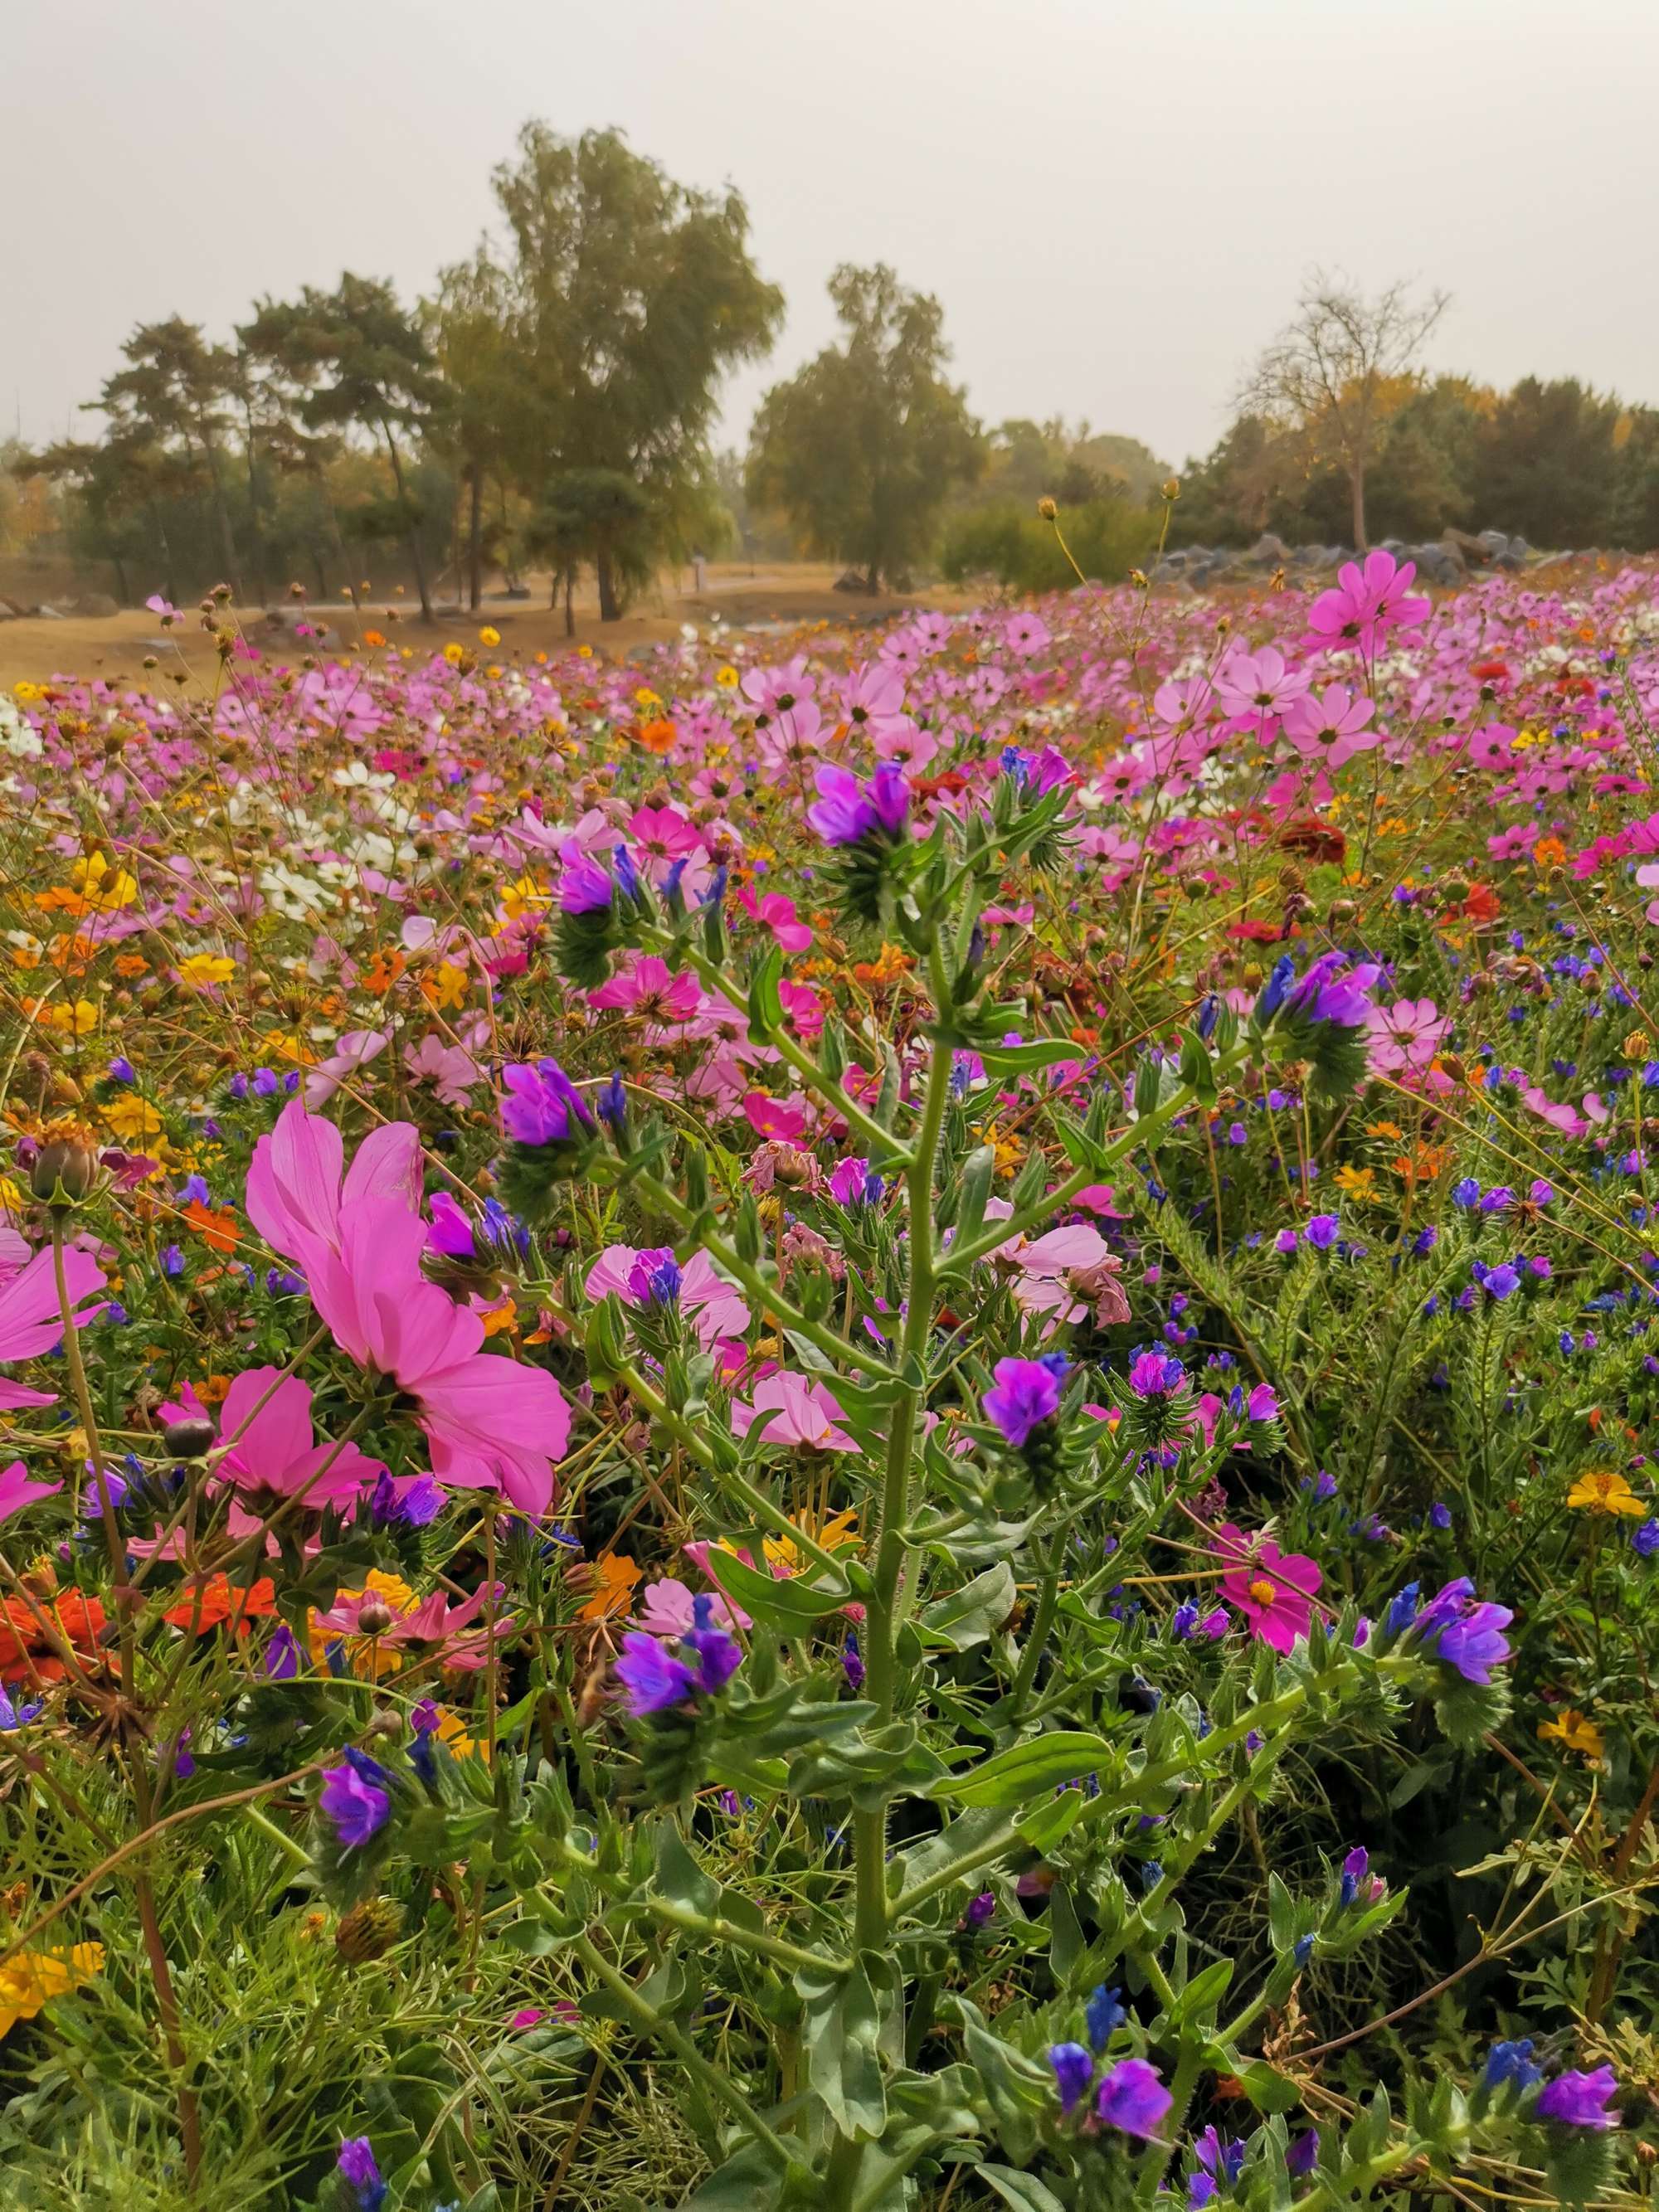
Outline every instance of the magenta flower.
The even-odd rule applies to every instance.
[[[1390,1006],[1372,1005],[1366,1018],[1370,1037],[1370,1066],[1374,1072],[1417,1071],[1428,1066],[1453,1026],[1450,1018],[1440,1016],[1434,1000],[1425,998],[1418,1000],[1397,1000]]]
[[[703,1006],[703,993],[694,975],[671,972],[663,958],[650,955],[633,957],[602,986],[587,993],[587,1003],[595,1008],[624,1012],[665,1026],[678,1026],[693,1018]]]
[[[1368,655],[1378,652],[1391,631],[1423,623],[1431,611],[1427,597],[1408,595],[1416,572],[1413,563],[1397,564],[1393,555],[1379,548],[1367,555],[1363,568],[1351,561],[1340,569],[1338,586],[1321,594],[1310,611],[1311,645],[1328,650],[1353,646]]]
[[[1069,1362],[1059,1353],[1035,1360],[1015,1358],[1003,1358],[994,1366],[994,1386],[985,1393],[981,1401],[983,1413],[1012,1449],[1023,1449],[1036,1429],[1055,1416],[1062,1399]]]
[[[814,777],[820,799],[807,809],[807,821],[825,843],[839,847],[854,846],[875,835],[896,841],[904,828],[908,809],[908,787],[896,763],[882,763],[862,787],[850,770],[833,766],[820,766]]]
[[[52,1252],[49,1247],[40,1250],[0,1286],[0,1364],[35,1358],[52,1351],[61,1340],[63,1331]],[[71,1245],[64,1249],[64,1279],[71,1310],[82,1307],[85,1300],[105,1286],[106,1278],[89,1255]],[[40,1392],[0,1377],[0,1413],[42,1407],[56,1402],[55,1394]],[[102,1308],[74,1312],[76,1326],[84,1327]]]
[[[270,1365],[241,1370],[234,1377],[222,1408],[221,1433],[227,1445],[214,1470],[216,1483],[234,1491],[227,1520],[230,1534],[240,1537],[253,1534],[280,1506],[297,1501],[313,1513],[349,1507],[386,1470],[380,1461],[368,1458],[349,1442],[337,1444],[313,1440],[311,1388],[298,1377]],[[177,1401],[160,1407],[167,1422],[207,1418],[206,1410],[187,1383]]]
[[[501,1100],[501,1115],[504,1132],[513,1141],[533,1148],[575,1142],[595,1129],[593,1117],[556,1059],[546,1056],[533,1066],[513,1063],[503,1069],[502,1080],[509,1095]]]
[[[59,1492],[64,1487],[61,1482],[41,1482],[29,1478],[23,1462],[19,1459],[0,1471],[0,1523],[8,1520],[33,1503]]]
[[[682,1312],[692,1324],[705,1351],[724,1338],[742,1336],[750,1324],[750,1311],[742,1296],[718,1273],[707,1254],[699,1250],[681,1268],[678,1303]],[[617,1295],[625,1305],[636,1309],[649,1302],[635,1278],[635,1269],[647,1255],[631,1247],[618,1244],[607,1247],[589,1269],[584,1285],[586,1295],[596,1301],[608,1294]]]
[[[1569,2070],[1547,2083],[1539,2095],[1534,2110],[1537,2118],[1574,2128],[1609,2130],[1619,2126],[1619,2114],[1606,2108],[1618,2092],[1619,2083],[1611,2066],[1605,2063],[1591,2071]]]
[[[1098,2120],[1142,2141],[1154,2135],[1171,2108],[1173,2096],[1162,2082],[1158,2069],[1144,2060],[1128,2057],[1108,2071],[1101,2080],[1094,2104]]]
[[[391,1803],[386,1770],[367,1754],[348,1747],[343,1753],[344,1764],[325,1770],[318,1807],[333,1828],[339,1844],[345,1849],[360,1848],[384,1826],[390,1815]]]
[[[758,896],[754,889],[745,884],[738,894],[739,906],[769,930],[779,945],[787,951],[805,951],[812,943],[813,933],[810,927],[798,920],[795,900],[781,892],[769,891]]]
[[[1230,715],[1264,720],[1282,715],[1308,692],[1310,679],[1305,672],[1291,665],[1277,647],[1265,645],[1255,653],[1237,650],[1228,656],[1216,672],[1215,692],[1221,707]]]
[[[1327,769],[1335,769],[1358,753],[1373,749],[1382,742],[1381,733],[1368,726],[1376,708],[1369,697],[1334,683],[1316,692],[1310,690],[1295,702],[1284,718],[1284,736],[1304,760],[1317,760]]]
[[[616,887],[609,871],[592,859],[574,837],[561,846],[559,854],[562,868],[558,896],[561,909],[565,915],[578,916],[602,911],[611,906]]]
[[[365,1137],[343,1176],[343,1142],[335,1124],[294,1100],[285,1108],[273,1131],[256,1143],[246,1181],[246,1206],[250,1220],[272,1249],[310,1273],[319,1251],[338,1255],[340,1210],[346,1202],[371,1199],[394,1200],[412,1213],[421,1203],[422,1179],[419,1133],[410,1123],[388,1123]]]
[[[1230,1522],[1218,1530],[1215,1547],[1230,1568],[1220,1578],[1220,1593],[1243,1615],[1251,1635],[1281,1654],[1288,1654],[1310,1629],[1315,1597],[1323,1579],[1317,1564],[1303,1554],[1283,1554],[1273,1539],[1249,1535]]]

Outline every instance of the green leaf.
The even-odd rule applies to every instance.
[[[1086,1057],[1082,1049],[1073,1040],[1053,1038],[1012,1044],[981,1045],[978,1052],[988,1073],[1034,1073],[1059,1064],[1077,1062]]]
[[[679,2212],[775,2212],[782,2203],[786,2179],[763,2145],[747,2141],[735,2154],[681,2201]]]
[[[774,944],[751,968],[748,995],[748,1018],[751,1033],[763,1039],[784,1027],[784,1013],[779,987],[783,971],[783,954],[781,949]]]
[[[1262,2114],[1285,2113],[1297,2107],[1302,2100],[1302,2093],[1297,2083],[1258,2057],[1237,2076],[1251,2104]]]
[[[924,1607],[917,1619],[923,1642],[960,1652],[988,1642],[989,1635],[1008,1618],[1017,1601],[1018,1589],[1015,1577],[1006,1562],[998,1562],[956,1591]]]
[[[844,2135],[872,2140],[881,2133],[886,2120],[884,2086],[877,2047],[880,2022],[877,1997],[863,1957],[845,1977],[829,1978],[800,1973],[794,1984],[806,2008],[803,2033],[809,2082],[823,2104],[834,2124]]]
[[[707,1556],[709,1572],[726,1595],[755,1619],[793,1635],[845,1606],[851,1594],[846,1583],[807,1583],[801,1576],[778,1580],[746,1565],[733,1554],[711,1547]]]
[[[1039,1735],[996,1755],[963,1775],[938,1784],[933,1794],[970,1806],[1015,1806],[1026,1804],[1065,1784],[1092,1772],[1113,1759],[1113,1747],[1103,1738],[1086,1732],[1061,1730]]]
[[[1066,2212],[1061,2202],[1043,2183],[1032,2175],[996,2164],[981,2164],[976,2169],[978,2178],[990,2185],[1016,2212]]]
[[[715,1917],[721,1893],[720,1885],[705,1872],[672,1825],[665,1822],[659,1832],[653,1887],[669,1902],[688,1906],[705,1920]]]

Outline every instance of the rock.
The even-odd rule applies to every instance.
[[[866,572],[856,568],[848,568],[835,582],[833,589],[838,592],[869,596]]]
[[[1486,529],[1479,533],[1477,541],[1489,559],[1508,551],[1508,538],[1504,532],[1493,529]]]
[[[1289,557],[1289,550],[1276,534],[1265,531],[1243,557],[1249,561],[1272,568],[1285,565]]]
[[[1442,534],[1441,542],[1443,545],[1461,554],[1467,562],[1482,566],[1489,561],[1492,549],[1486,543],[1486,536],[1477,537],[1455,527],[1449,526]]]
[[[118,602],[108,593],[94,592],[83,594],[72,602],[70,611],[78,617],[90,618],[108,618],[119,613]]]
[[[1462,534],[1448,529],[1438,542],[1440,551],[1448,562],[1451,564],[1459,580],[1462,580],[1467,575],[1468,566],[1463,546],[1460,541]]]
[[[1443,586],[1452,586],[1464,580],[1467,572],[1460,556],[1455,557],[1439,544],[1425,544],[1404,549],[1406,557],[1414,563],[1419,579]]]

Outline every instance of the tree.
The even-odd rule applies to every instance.
[[[836,269],[828,288],[847,336],[765,396],[753,428],[748,480],[751,498],[782,506],[817,550],[862,568],[872,593],[924,551],[954,483],[975,476],[982,464],[982,441],[961,388],[947,383],[941,372],[949,357],[938,300],[905,289],[886,264],[863,270],[845,264]]]
[[[1415,383],[1415,366],[1424,344],[1449,304],[1449,295],[1436,291],[1425,301],[1414,300],[1405,283],[1396,282],[1372,299],[1316,271],[1305,289],[1294,316],[1264,353],[1238,394],[1237,406],[1304,440],[1311,455],[1339,463],[1348,479],[1354,545],[1366,549],[1365,482],[1389,403],[1404,398]]]
[[[284,374],[294,386],[300,418],[313,430],[360,428],[383,441],[393,479],[397,512],[416,583],[423,621],[432,622],[431,599],[420,540],[418,510],[411,496],[397,433],[416,437],[434,427],[447,397],[429,349],[416,320],[399,305],[391,285],[345,272],[331,294],[305,287],[297,302],[260,301],[252,321],[237,331],[246,354]]]
[[[111,441],[132,452],[153,446],[175,451],[189,460],[198,460],[217,529],[227,580],[240,597],[240,563],[225,492],[222,453],[229,428],[229,408],[236,383],[237,361],[229,349],[208,343],[200,327],[175,316],[161,323],[138,325],[121,349],[129,366],[106,380],[95,405],[109,416]]]
[[[769,349],[783,311],[782,294],[759,276],[749,255],[747,206],[735,191],[710,195],[679,185],[613,131],[588,132],[571,142],[532,122],[520,134],[517,158],[495,170],[493,187],[510,234],[511,325],[521,381],[513,432],[520,483],[544,507],[569,514],[568,479],[589,485],[576,501],[603,521],[591,542],[603,620],[620,617],[624,573],[618,514],[588,496],[594,482],[625,479],[641,493],[644,507],[628,520],[627,546],[681,553],[709,513],[708,440],[724,370]]]
[[[521,442],[523,362],[515,343],[510,279],[483,245],[471,260],[442,270],[429,314],[435,362],[449,395],[442,434],[468,493],[466,564],[469,605],[475,612],[481,605],[483,558],[483,507],[486,480],[506,466],[516,441]]]
[[[1571,378],[1546,383],[1528,376],[1498,402],[1484,429],[1476,470],[1475,508],[1488,523],[1550,546],[1583,547],[1607,541],[1612,534],[1620,463],[1616,441],[1623,410],[1616,399],[1597,394]]]

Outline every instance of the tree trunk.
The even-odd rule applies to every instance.
[[[1352,530],[1356,551],[1363,555],[1367,550],[1364,501],[1364,472],[1363,462],[1355,462],[1351,470]]]
[[[382,417],[382,428],[386,441],[398,502],[405,520],[405,542],[416,581],[422,622],[431,624],[434,618],[425,567],[419,546],[416,522],[409,504],[401,459],[389,423]]]
[[[880,587],[879,579],[880,574],[878,563],[872,560],[868,565],[865,589],[869,595],[875,596],[878,594]]]
[[[568,638],[574,638],[575,632],[574,611],[574,586],[576,570],[573,561],[565,568],[563,582],[564,598],[565,634]]]
[[[482,465],[475,461],[471,471],[468,560],[469,568],[469,604],[471,611],[476,614],[481,608],[483,580],[482,529],[483,491],[483,475]]]
[[[115,569],[118,583],[118,592],[120,604],[125,607],[132,604],[125,562],[120,555],[112,555],[112,562]]]
[[[236,545],[220,472],[216,449],[204,425],[198,421],[198,428],[209,473],[212,507],[216,519],[225,568],[224,580],[230,586],[234,599],[240,603],[243,595]]]
[[[319,601],[325,601],[328,597],[328,591],[325,568],[320,550],[313,543],[311,548],[314,572],[317,581],[317,594]]]
[[[251,408],[245,405],[245,445],[249,511],[249,523],[254,597],[262,608],[268,605],[270,594],[269,580],[266,571],[264,544],[260,520],[255,434]]]
[[[608,545],[601,544],[597,550],[595,561],[600,618],[604,623],[620,620],[622,609],[617,595],[611,552]]]

